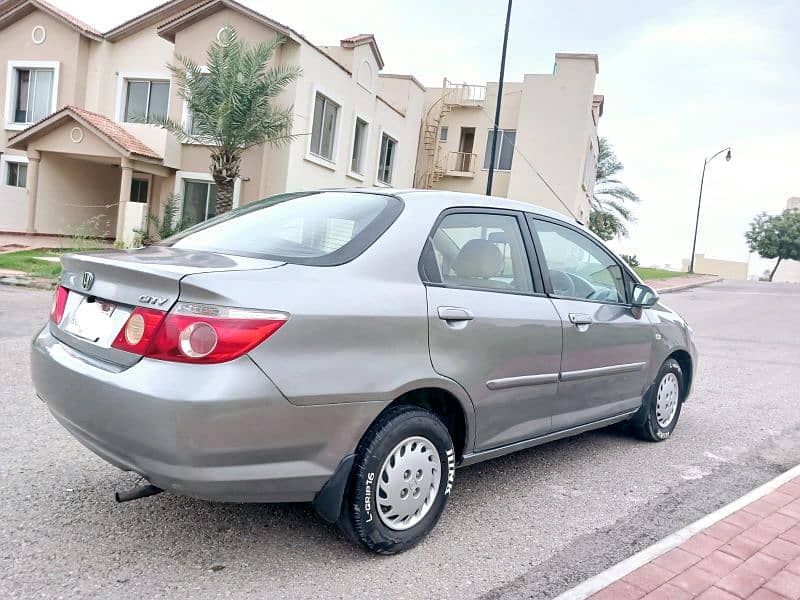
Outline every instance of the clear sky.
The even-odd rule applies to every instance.
[[[721,155],[707,169],[697,251],[719,259],[748,260],[743,234],[750,219],[760,211],[779,212],[789,196],[800,195],[800,0],[722,0],[651,2],[632,0],[514,0],[506,76],[508,80],[519,80],[524,73],[551,72],[555,52],[593,52],[599,54],[600,70],[596,91],[606,95],[605,113],[600,123],[600,135],[607,137],[626,166],[622,179],[643,198],[630,237],[615,243],[616,248],[639,256],[643,264],[677,264],[690,254],[699,182],[704,158],[730,144],[734,159],[728,164]],[[356,33],[375,33],[386,63],[385,72],[412,73],[425,84],[439,84],[442,78],[479,84],[497,79],[505,6],[503,0],[405,0],[398,2],[367,0],[295,0],[291,1],[243,0],[248,5],[304,34],[314,43],[327,46]],[[157,4],[162,0],[49,0],[103,31]],[[762,265],[753,260],[752,271],[762,271]]]

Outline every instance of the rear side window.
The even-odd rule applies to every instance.
[[[458,213],[448,214],[443,218],[430,237],[423,252],[422,270],[427,281],[451,287],[522,293],[530,293],[534,291],[525,247],[517,218],[511,215],[487,213]]]
[[[257,202],[204,223],[164,241],[176,248],[210,251],[236,255],[282,260],[291,263],[324,266],[342,264],[358,256],[385,232],[402,210],[403,202],[394,196],[365,193],[332,191],[303,194],[284,194]]]

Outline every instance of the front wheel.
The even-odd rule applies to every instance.
[[[669,438],[676,426],[681,412],[685,391],[683,372],[678,362],[673,359],[668,359],[662,366],[653,384],[647,394],[640,410],[632,419],[632,425],[637,436],[647,441],[659,442]]]
[[[380,416],[364,436],[357,449],[343,510],[338,524],[344,533],[368,549],[381,554],[395,554],[411,547],[423,539],[436,525],[446,505],[453,481],[455,469],[455,453],[449,432],[440,419],[430,411],[415,406],[401,405],[390,409]]]

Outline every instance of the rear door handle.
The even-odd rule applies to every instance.
[[[471,321],[474,317],[472,312],[464,308],[458,307],[452,307],[442,306],[437,309],[439,318],[445,321]]]
[[[579,332],[585,332],[593,322],[592,318],[588,315],[583,313],[569,313],[569,318],[570,322],[576,326]]]

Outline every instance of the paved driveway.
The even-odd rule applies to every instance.
[[[550,597],[732,499],[800,461],[800,286],[725,282],[664,297],[669,305],[681,311],[693,324],[702,356],[695,392],[672,439],[663,444],[646,444],[609,428],[457,471],[455,493],[439,526],[424,544],[398,557],[375,557],[355,549],[317,519],[307,505],[222,505],[165,494],[122,505],[114,504],[112,491],[132,485],[137,478],[110,467],[79,445],[51,419],[44,405],[34,398],[29,384],[27,345],[38,324],[45,319],[50,300],[49,293],[0,288],[0,597],[96,597],[144,596],[170,597],[347,598]]]

